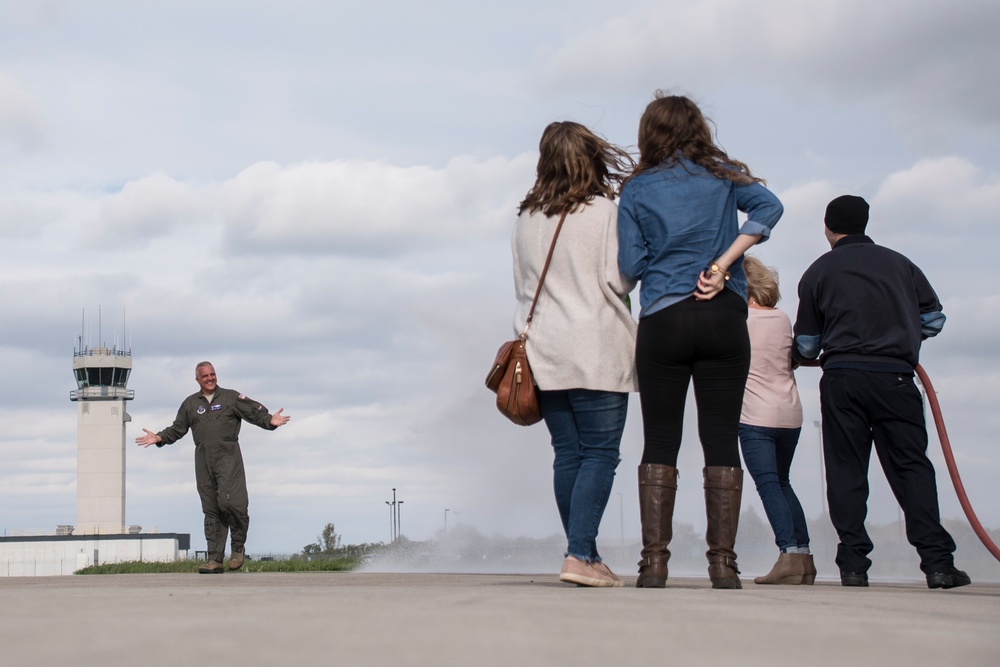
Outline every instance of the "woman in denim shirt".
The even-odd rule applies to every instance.
[[[714,588],[742,588],[734,550],[742,488],[738,435],[742,399],[750,362],[745,278],[740,264],[744,251],[767,238],[784,210],[778,200],[748,168],[715,145],[707,119],[690,99],[658,92],[641,117],[638,138],[640,162],[622,189],[618,218],[619,266],[624,277],[641,281],[641,308],[636,345],[636,364],[644,431],[644,452],[638,472],[643,544],[637,587],[664,587],[668,574],[667,565],[678,476],[676,464],[681,441],[685,401],[689,383],[693,380],[698,412],[698,428],[705,459],[703,474],[707,514],[708,572]],[[740,226],[736,211],[747,212],[747,220]]]

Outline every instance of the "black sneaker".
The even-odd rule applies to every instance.
[[[929,573],[926,577],[928,588],[933,589],[948,589],[972,584],[970,576],[966,573],[953,566],[942,572]]]
[[[842,586],[849,587],[869,587],[868,577],[866,573],[859,573],[843,572],[840,573]]]

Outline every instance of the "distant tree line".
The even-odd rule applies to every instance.
[[[343,545],[341,535],[335,532],[335,523],[327,523],[315,542],[304,546],[301,553],[296,556],[307,559],[346,558],[361,559],[366,556],[371,556],[385,550],[388,546],[381,542]]]

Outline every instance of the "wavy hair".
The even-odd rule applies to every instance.
[[[652,101],[646,108],[640,120],[638,136],[639,162],[629,179],[664,164],[671,165],[678,163],[681,156],[706,169],[715,177],[729,180],[741,185],[766,181],[753,175],[746,164],[728,156],[726,152],[714,142],[712,128],[714,124],[704,116],[698,106],[686,96],[670,95],[661,90],[657,90]]]
[[[541,210],[547,217],[573,211],[599,195],[613,201],[626,174],[634,168],[634,161],[626,151],[610,143],[581,124],[570,121],[552,122],[545,128],[539,143],[539,157],[536,170],[536,181],[519,206],[518,212]]]
[[[778,274],[775,269],[767,266],[753,255],[745,255],[742,265],[746,278],[748,297],[754,298],[761,306],[774,308],[781,297],[778,282]]]

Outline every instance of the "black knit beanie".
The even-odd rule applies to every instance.
[[[840,234],[864,234],[869,216],[869,205],[862,197],[851,195],[843,195],[833,200],[828,204],[825,215],[825,225],[832,232]]]

